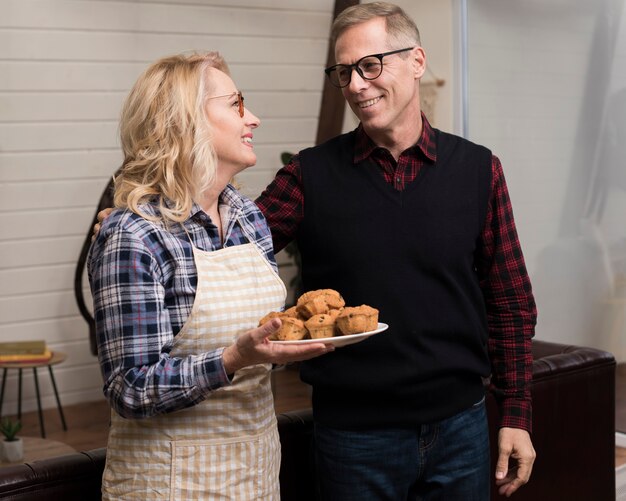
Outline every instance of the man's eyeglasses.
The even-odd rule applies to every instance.
[[[332,85],[341,88],[346,87],[350,83],[353,69],[356,70],[361,78],[367,80],[373,80],[377,78],[381,75],[383,68],[383,57],[411,50],[415,47],[409,47],[403,49],[395,50],[383,53],[364,56],[355,63],[350,65],[339,64],[329,67],[324,70]]]
[[[238,91],[236,94],[238,107],[238,111],[241,118],[243,118],[245,112],[244,105],[244,98],[241,91]],[[210,97],[206,99],[208,100],[215,99],[217,98],[232,97],[235,95],[232,93],[230,94]]]

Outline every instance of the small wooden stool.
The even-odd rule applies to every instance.
[[[42,438],[46,438],[41,402],[37,369],[43,367],[48,367],[49,372],[57,404],[61,419],[63,430],[67,431],[67,427],[53,373],[52,366],[63,362],[66,358],[66,354],[61,352],[53,352],[52,356],[49,360],[38,362],[0,362],[0,366],[3,370],[2,383],[0,391],[0,416],[3,403],[7,373],[9,369],[18,369],[18,419],[21,419],[22,389],[22,370],[32,368],[33,372],[38,410],[40,428]]]

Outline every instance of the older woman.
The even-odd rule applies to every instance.
[[[115,212],[105,220],[91,250],[89,268],[104,393],[113,408],[102,491],[104,499],[222,499],[245,500],[279,499],[278,478],[280,451],[269,378],[270,364],[308,359],[333,349],[322,344],[295,346],[277,345],[266,340],[281,324],[275,319],[256,329],[260,317],[284,305],[285,288],[277,274],[270,233],[260,210],[229,183],[233,176],[256,163],[252,135],[260,120],[244,107],[243,97],[229,76],[226,64],[217,53],[167,57],[151,65],[137,81],[123,106],[120,128],[125,162],[115,182]]]

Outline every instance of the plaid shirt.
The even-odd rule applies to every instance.
[[[197,274],[190,239],[201,250],[210,251],[222,248],[217,229],[199,206],[195,205],[183,226],[172,222],[167,229],[162,222],[151,222],[128,210],[117,210],[105,220],[93,246],[88,264],[89,277],[93,296],[100,365],[104,381],[104,393],[114,409],[125,418],[142,418],[170,412],[191,406],[205,399],[209,392],[230,383],[223,366],[221,349],[180,359],[169,356],[174,338],[189,317],[194,301],[197,283]],[[265,219],[253,202],[243,197],[229,184],[220,196],[220,212],[224,221],[224,248],[253,241],[276,270],[271,238]],[[157,205],[147,204],[141,208],[146,215],[159,216]]]
[[[536,322],[536,308],[515,225],[509,196],[501,164],[497,157],[492,156],[492,177],[491,196],[481,240],[475,260],[481,288],[486,302],[489,331],[488,349],[492,366],[491,387],[501,404],[502,426],[531,430],[531,408],[530,385],[532,374],[531,340]],[[289,164],[279,171],[275,179],[256,201],[266,217],[272,231],[275,252],[279,251],[295,238],[298,227],[304,216],[304,197],[299,159],[296,154]],[[379,166],[386,181],[401,191],[416,178],[421,167],[427,164],[437,164],[436,135],[423,114],[423,131],[416,144],[402,153],[397,162],[388,150],[377,146],[367,135],[361,126],[357,129],[354,157],[355,164],[369,157]]]

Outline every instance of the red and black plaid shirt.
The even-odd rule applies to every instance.
[[[492,178],[491,195],[485,223],[475,261],[486,304],[489,329],[489,352],[492,368],[491,387],[501,404],[502,426],[531,430],[531,411],[530,388],[532,365],[531,342],[536,321],[536,308],[513,217],[512,208],[501,164],[497,156],[492,156]],[[304,197],[299,159],[297,155],[278,172],[274,180],[256,201],[266,217],[272,233],[275,252],[281,251],[294,238],[298,227],[304,216]],[[423,114],[423,128],[421,136],[415,145],[404,151],[396,162],[389,151],[374,144],[361,127],[357,128],[354,158],[355,163],[369,157],[379,166],[386,181],[401,191],[416,178],[421,167],[428,164],[437,164],[436,135]]]

